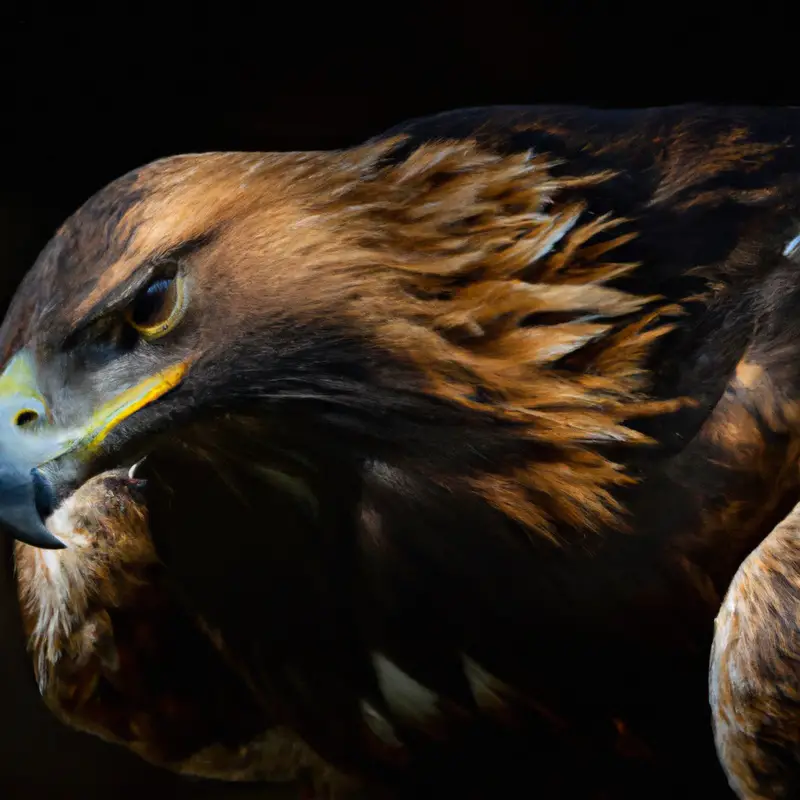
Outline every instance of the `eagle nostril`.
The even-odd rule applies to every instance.
[[[39,418],[39,414],[35,411],[31,409],[25,409],[18,412],[14,420],[14,424],[20,427],[24,427],[33,423]]]

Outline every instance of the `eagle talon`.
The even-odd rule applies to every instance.
[[[144,463],[147,460],[148,456],[144,456],[138,461],[133,464],[128,471],[128,479],[135,479],[136,474],[140,468]]]

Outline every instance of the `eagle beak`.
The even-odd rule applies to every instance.
[[[43,549],[65,548],[64,543],[48,531],[44,521],[54,509],[55,492],[45,473],[40,467],[68,455],[76,462],[90,463],[111,431],[125,419],[162,396],[179,384],[188,370],[188,364],[179,363],[121,392],[95,410],[84,424],[70,430],[61,429],[52,424],[52,415],[37,385],[35,364],[32,355],[24,350],[15,355],[0,376],[0,528],[18,540]]]
[[[0,527],[17,539],[29,545],[46,549],[56,549],[65,547],[64,543],[49,532],[43,521],[52,506],[52,490],[46,478],[36,467],[66,451],[70,444],[46,428],[48,409],[36,387],[32,359],[23,350],[10,361],[0,377]]]
[[[52,490],[47,480],[38,470],[26,471],[5,463],[0,463],[0,526],[18,540],[26,544],[43,549],[61,549],[67,546],[49,531],[42,520],[52,506]]]

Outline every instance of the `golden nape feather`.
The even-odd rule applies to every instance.
[[[729,798],[708,718],[708,655],[722,598],[743,561],[800,499],[800,110],[672,108],[629,111],[500,107],[458,111],[412,121],[351,149],[303,153],[214,153],[163,158],[121,177],[90,198],[54,235],[17,291],[0,333],[0,524],[20,541],[20,590],[38,677],[48,702],[64,718],[183,772],[250,777],[295,773],[268,748],[284,746],[317,776],[334,772],[392,798],[495,798],[525,785],[537,798]],[[147,498],[138,500],[122,485],[105,495],[115,468],[146,456]],[[197,766],[212,746],[215,763]]]
[[[510,475],[487,472],[467,479],[471,490],[533,531],[555,536],[554,520],[528,499],[532,494],[553,499],[552,515],[563,523],[595,529],[614,520],[619,507],[612,494],[613,487],[632,481],[617,465],[588,444],[631,444],[649,441],[626,422],[675,410],[691,398],[654,399],[646,394],[648,376],[642,362],[654,342],[674,328],[674,318],[684,313],[682,305],[608,285],[639,266],[624,259],[620,249],[636,237],[625,217],[589,214],[584,193],[611,180],[616,173],[606,169],[584,175],[553,174],[560,162],[547,154],[523,153],[505,157],[464,141],[424,143],[398,165],[379,167],[404,140],[394,136],[344,155],[315,187],[315,211],[342,225],[353,241],[347,260],[359,298],[351,312],[374,326],[377,342],[415,362],[430,394],[498,423],[510,423],[519,439],[556,449],[558,465],[529,464]],[[364,172],[376,172],[371,180],[360,179]]]
[[[228,781],[299,782],[325,792],[350,785],[288,729],[272,724],[247,686],[247,679],[229,659],[219,633],[207,631],[202,621],[182,609],[168,585],[148,532],[147,513],[139,487],[144,483],[121,469],[95,476],[61,504],[46,524],[68,547],[62,550],[44,551],[17,542],[15,552],[19,597],[24,629],[42,697],[53,712],[67,725],[126,747],[151,762],[189,776]]]

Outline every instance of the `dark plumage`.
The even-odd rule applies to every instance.
[[[125,746],[152,763],[189,776],[232,781],[306,781],[307,775],[323,787],[338,778],[305,744],[270,718],[240,673],[217,632],[183,607],[157,557],[147,527],[147,512],[139,480],[129,477],[126,470],[113,470],[86,481],[48,520],[49,528],[69,547],[47,552],[18,542],[15,549],[17,584],[24,629],[40,691],[50,709],[66,724]]]
[[[118,180],[89,200],[56,234],[19,290],[0,332],[0,410],[9,417],[0,442],[13,477],[37,465],[60,501],[100,471],[150,452],[150,525],[155,548],[189,608],[216,628],[271,716],[338,768],[400,795],[498,796],[522,779],[541,797],[728,796],[709,725],[706,674],[715,616],[726,588],[743,559],[798,498],[797,264],[790,244],[800,232],[800,112],[683,108],[631,112],[514,108],[474,109],[412,122],[344,152],[184,156],[156,162]],[[19,537],[52,546],[13,484],[0,515]]]

